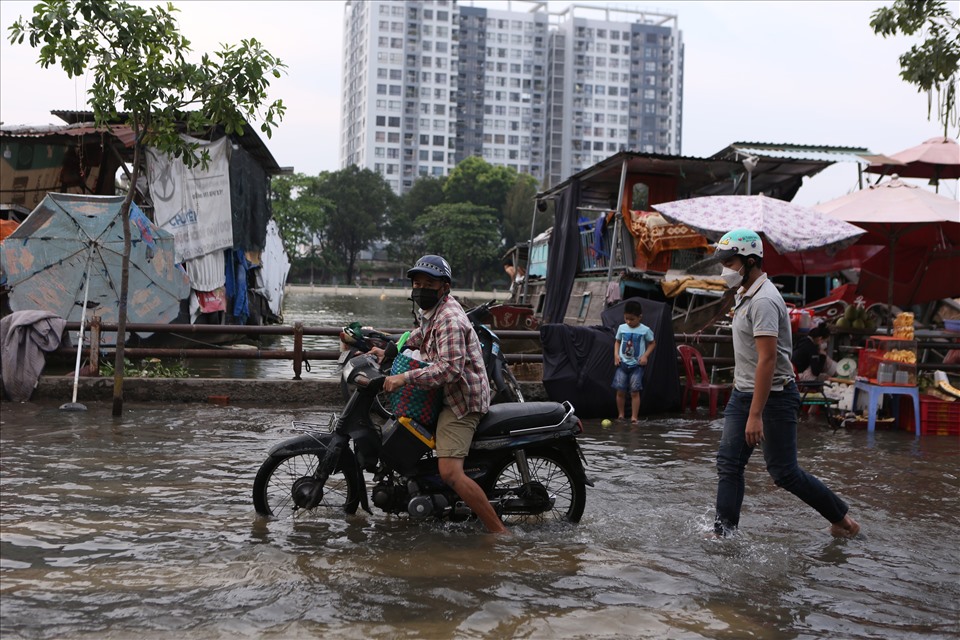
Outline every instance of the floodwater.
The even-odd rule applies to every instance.
[[[581,524],[516,528],[514,538],[491,538],[475,523],[420,523],[376,513],[299,522],[258,520],[251,505],[252,480],[270,444],[293,434],[292,420],[326,423],[329,413],[309,408],[266,409],[241,406],[126,404],[122,418],[111,418],[109,403],[91,404],[87,412],[62,412],[54,405],[3,403],[0,421],[0,638],[198,638],[957,638],[960,595],[960,446],[956,437],[914,437],[902,432],[832,431],[812,417],[800,423],[801,462],[849,501],[864,531],[856,540],[833,540],[817,514],[770,482],[757,458],[750,468],[740,537],[714,542],[701,537],[712,521],[719,421],[665,416],[634,426],[587,421],[581,440],[593,482]]]
[[[283,323],[290,326],[299,321],[305,326],[320,327],[342,327],[355,321],[379,329],[393,329],[412,326],[412,303],[405,298],[392,296],[380,297],[371,291],[361,295],[346,293],[335,295],[312,292],[304,288],[289,289],[284,298]],[[293,378],[293,365],[291,360],[209,360],[187,359],[184,364],[191,372],[199,377],[289,379]],[[336,361],[310,361],[300,376],[305,379],[312,377],[328,377],[336,375]],[[304,350],[340,349],[339,339],[335,336],[303,336]],[[261,339],[263,349],[293,349],[293,336],[268,336]]]

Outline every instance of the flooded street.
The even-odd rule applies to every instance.
[[[903,432],[832,431],[811,417],[800,424],[800,461],[848,501],[864,532],[857,540],[832,540],[818,514],[772,485],[758,455],[749,466],[741,537],[721,542],[701,538],[712,520],[719,422],[665,416],[635,426],[586,423],[582,442],[594,488],[588,489],[586,511],[580,525],[517,528],[512,539],[492,539],[475,523],[419,523],[375,513],[303,523],[258,520],[251,505],[252,480],[270,445],[294,433],[291,421],[327,422],[330,414],[309,408],[269,409],[237,406],[128,404],[123,418],[111,418],[109,403],[93,403],[82,413],[60,412],[56,405],[3,403],[0,433],[0,609],[0,634],[4,638],[704,638],[948,638],[957,636],[960,568],[960,445],[957,438],[928,436],[918,440]]]

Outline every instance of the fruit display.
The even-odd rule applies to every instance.
[[[916,353],[913,351],[905,349],[893,349],[883,353],[882,359],[886,361],[890,361],[908,364],[916,364]]]
[[[909,312],[902,312],[897,315],[893,322],[893,337],[905,340],[914,340],[914,321],[915,317],[913,313]]]
[[[875,331],[876,327],[874,319],[866,310],[862,305],[849,305],[838,318],[835,323],[838,328],[845,329],[853,329],[860,330]]]

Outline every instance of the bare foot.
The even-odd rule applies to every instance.
[[[842,520],[836,523],[831,523],[830,532],[832,536],[840,538],[852,538],[858,535],[861,526],[847,514]]]
[[[631,424],[638,424],[639,422],[639,420],[635,418],[631,418]]]
[[[625,418],[625,416],[623,415],[618,415],[616,419],[619,420],[624,420]]]

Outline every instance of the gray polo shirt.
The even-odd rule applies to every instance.
[[[765,336],[777,337],[777,352],[772,391],[781,391],[785,384],[795,379],[791,358],[792,348],[792,336],[786,304],[773,282],[764,274],[746,291],[741,287],[736,296],[732,329],[735,360],[734,386],[740,392],[753,392],[755,385],[755,377],[758,360],[756,337]]]

